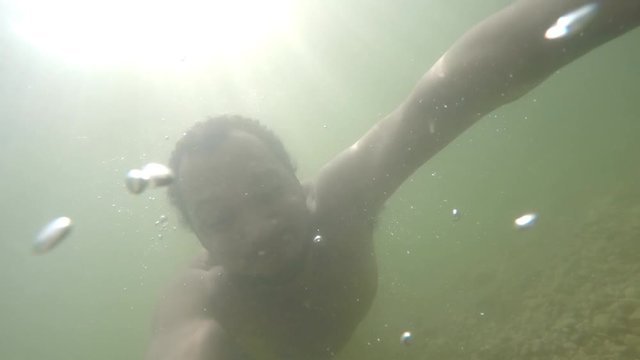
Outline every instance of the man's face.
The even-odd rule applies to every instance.
[[[212,154],[185,154],[178,172],[178,183],[192,228],[203,244],[220,265],[232,273],[254,276],[277,276],[297,266],[303,259],[308,242],[309,212],[306,207],[305,194],[297,178],[270,150],[259,138],[245,132],[235,131],[230,134]]]

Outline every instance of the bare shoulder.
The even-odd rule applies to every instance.
[[[363,220],[364,225],[377,217],[387,199],[393,194],[400,185],[416,168],[415,161],[411,156],[413,152],[411,148],[414,139],[406,134],[401,127],[402,121],[400,112],[394,112],[379,121],[368,131],[354,143],[339,153],[321,168],[317,176],[313,179],[312,198],[320,216],[347,218],[351,220]]]

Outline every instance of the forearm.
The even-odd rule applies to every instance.
[[[640,0],[606,0],[599,2],[589,21],[576,33],[556,39],[546,39],[545,33],[559,17],[590,2],[583,0],[522,0],[515,3],[480,23],[463,35],[438,61],[423,77],[414,91],[400,109],[409,129],[418,134],[415,141],[428,140],[425,150],[429,157],[456,137],[476,120],[497,108],[522,96],[560,68],[602,44],[640,25]]]

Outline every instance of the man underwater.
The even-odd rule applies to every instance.
[[[169,190],[170,198],[206,250],[189,269],[168,288],[157,309],[147,360],[201,359],[230,360],[250,359],[318,360],[331,358],[342,349],[371,306],[377,287],[376,262],[372,240],[375,221],[384,203],[413,172],[480,118],[501,106],[520,98],[560,68],[602,44],[640,26],[640,0],[604,0],[597,2],[578,0],[520,0],[486,19],[465,33],[425,74],[404,102],[377,123],[355,143],[322,167],[315,178],[301,183],[295,175],[295,169],[281,143],[272,133],[253,120],[237,116],[221,116],[196,124],[177,144],[169,163],[177,178]],[[586,7],[593,8],[579,34],[555,38],[546,35],[558,18]]]

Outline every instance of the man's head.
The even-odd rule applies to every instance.
[[[303,189],[295,175],[295,170],[281,142],[267,129],[254,120],[236,116],[220,116],[197,124],[179,140],[170,160],[170,166],[176,175],[176,180],[169,189],[169,197],[211,256],[229,272],[245,275],[271,277],[287,271],[301,262],[307,242],[309,214]]]

